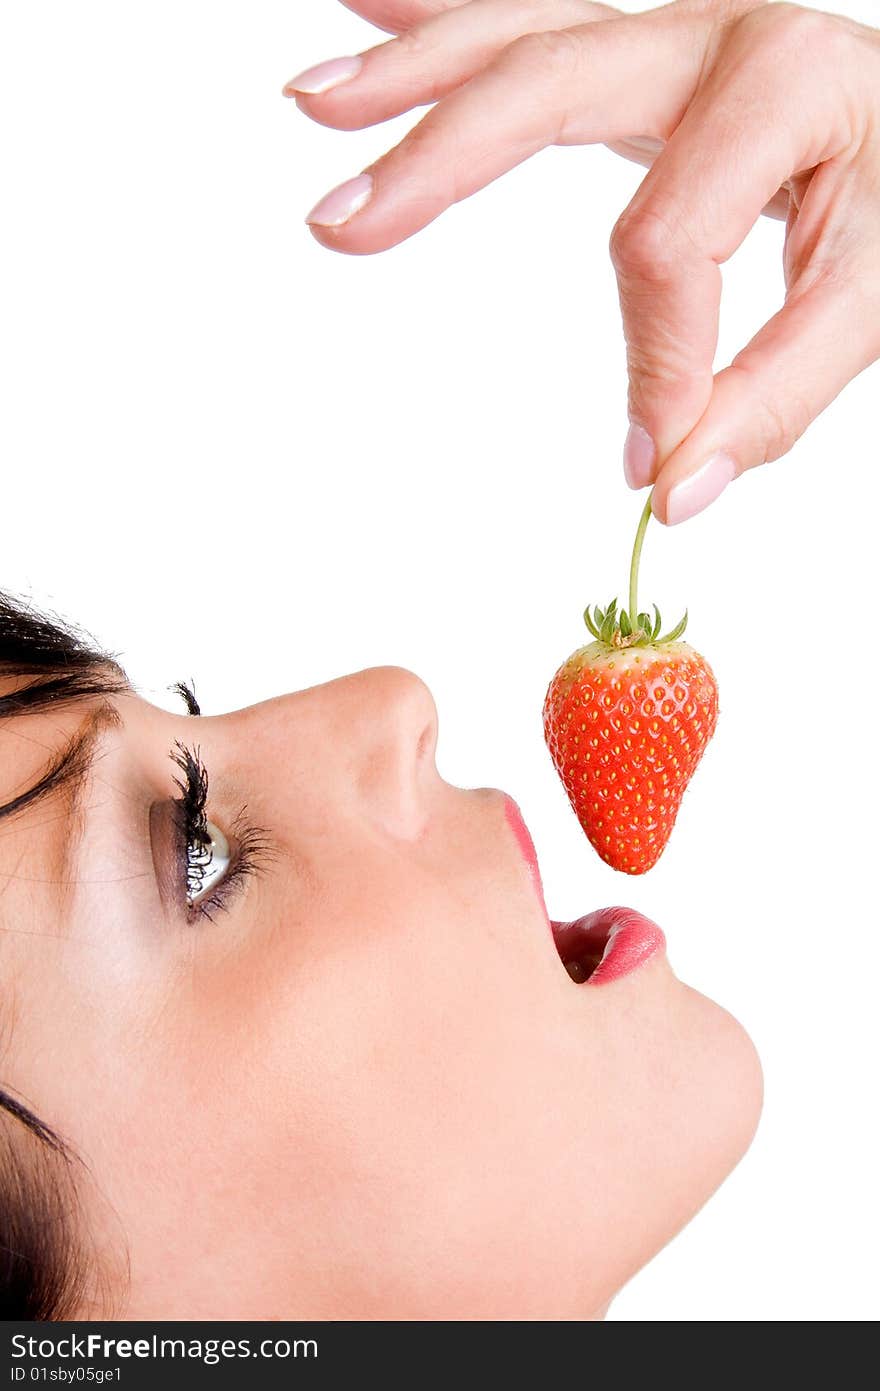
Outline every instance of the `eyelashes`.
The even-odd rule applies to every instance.
[[[191,749],[176,740],[171,756],[185,778],[174,777],[174,782],[181,794],[176,800],[178,837],[178,852],[183,851],[187,903],[191,908],[200,891],[205,877],[205,860],[210,850],[212,838],[208,829],[206,810],[208,790],[208,775],[197,748]]]
[[[179,695],[183,701],[190,716],[201,716],[201,709],[199,703],[196,697],[193,683],[181,681],[173,684],[170,688],[173,692]]]
[[[209,788],[208,774],[197,747],[191,748],[176,740],[170,756],[183,776],[172,779],[180,794],[174,801],[176,833],[177,875],[189,920],[194,921],[203,916],[213,923],[215,911],[228,909],[231,898],[244,887],[246,879],[261,872],[270,853],[270,845],[264,832],[249,821],[244,807],[230,827],[231,848],[222,832],[207,819],[207,807]],[[220,859],[228,859],[224,872],[206,888],[220,843]]]

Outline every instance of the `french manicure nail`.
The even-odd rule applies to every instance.
[[[372,175],[362,174],[340,185],[322,198],[307,216],[306,222],[311,225],[333,228],[340,227],[346,223],[368,203],[373,189]]]
[[[625,478],[629,488],[636,490],[648,486],[651,481],[656,455],[656,448],[653,440],[645,429],[634,423],[629,427],[625,443],[623,459]]]
[[[717,452],[692,474],[676,483],[667,495],[666,510],[666,525],[674,525],[689,519],[703,510],[716,500],[736,475],[736,465],[730,456],[722,452]]]
[[[363,59],[357,56],[332,59],[311,67],[287,82],[283,89],[283,95],[321,95],[357,76],[363,67]]]

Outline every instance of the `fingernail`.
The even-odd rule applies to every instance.
[[[646,430],[636,424],[631,424],[625,441],[623,462],[626,482],[630,488],[636,490],[646,487],[651,481],[656,455],[656,448],[653,440]]]
[[[309,68],[287,82],[282,90],[284,95],[317,95],[325,93],[357,76],[363,66],[363,59],[357,56],[332,59]]]
[[[306,222],[311,225],[334,228],[344,225],[368,203],[373,190],[373,180],[370,174],[362,174],[340,185],[319,201],[306,218]]]
[[[666,525],[675,525],[689,519],[706,508],[717,499],[736,475],[736,464],[727,454],[719,452],[710,457],[704,464],[691,475],[675,484],[667,496],[666,509]]]

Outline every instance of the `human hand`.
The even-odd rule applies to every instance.
[[[316,237],[328,248],[356,254],[383,251],[417,232],[442,212],[548,145],[603,143],[652,166],[612,233],[611,252],[618,279],[628,353],[630,429],[623,458],[627,480],[635,489],[655,483],[653,507],[661,522],[678,523],[704,509],[744,470],[783,455],[847,382],[880,356],[880,34],[855,22],[793,5],[759,0],[684,0],[631,17],[583,0],[346,0],[351,9],[398,36],[356,58],[333,60],[298,76],[284,89],[311,118],[338,129],[366,128],[424,103],[437,104],[394,150],[322,200],[307,218]],[[721,269],[764,210],[785,216],[785,303],[727,368],[713,376],[721,290]]]

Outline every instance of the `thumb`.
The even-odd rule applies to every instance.
[[[811,288],[791,294],[784,308],[771,319],[731,365],[716,376],[710,401],[700,421],[660,469],[653,495],[653,512],[669,526],[685,521],[711,504],[734,478],[746,470],[783,455],[850,380],[880,356],[880,290],[876,270],[866,267],[860,275],[854,269],[846,279],[814,279]]]

